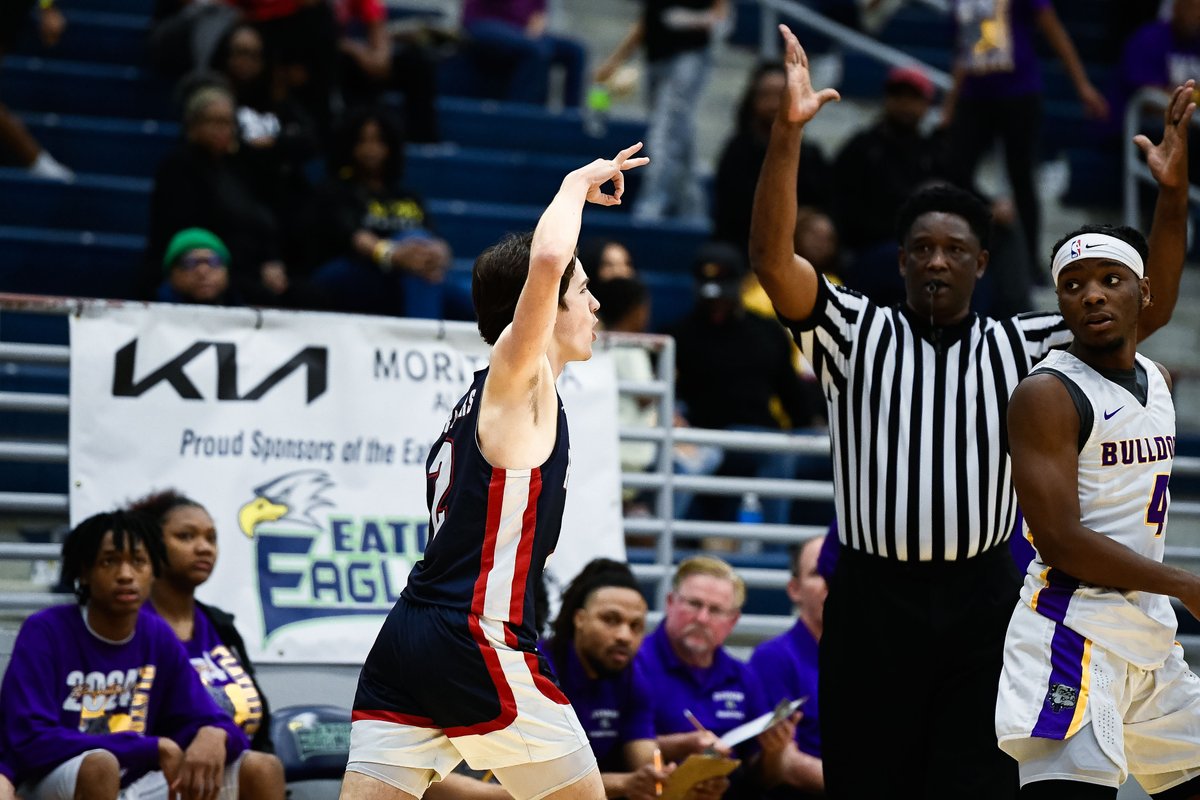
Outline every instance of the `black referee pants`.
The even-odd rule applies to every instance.
[[[820,650],[820,698],[822,750],[827,797],[854,800],[899,797],[999,800],[1018,796],[1018,765],[998,748],[993,724],[1005,632],[1019,592],[1020,580],[1007,546],[1000,546],[974,559],[942,564],[897,562],[843,548],[828,594]]]

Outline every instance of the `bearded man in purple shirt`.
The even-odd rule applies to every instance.
[[[239,768],[248,743],[240,729],[214,704],[174,633],[160,618],[142,608],[163,561],[162,545],[154,533],[152,519],[117,511],[91,517],[72,530],[63,544],[63,580],[74,588],[80,603],[49,608],[30,616],[21,627],[0,691],[3,749],[13,766],[22,797],[28,800],[115,800],[165,792],[165,785],[189,800],[236,797],[240,781],[256,777]]]
[[[655,736],[650,686],[646,676],[632,663],[644,636],[647,605],[628,564],[598,557],[587,564],[565,589],[550,639],[538,645],[553,666],[560,685],[582,723],[601,772],[606,796],[642,800],[651,800],[656,794],[656,786],[666,779],[667,773],[654,766]]]

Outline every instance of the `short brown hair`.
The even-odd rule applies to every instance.
[[[518,234],[508,233],[500,241],[483,251],[475,260],[472,276],[472,297],[479,331],[485,342],[493,346],[501,333],[513,320],[517,303],[528,277],[533,231]],[[575,269],[575,259],[571,258],[561,278],[558,297],[560,306]]]
[[[680,563],[675,573],[672,583],[672,590],[677,592],[684,580],[695,575],[705,575],[730,581],[734,588],[734,602],[737,609],[741,608],[745,602],[746,592],[745,582],[726,561],[710,556],[701,555],[688,558]]]

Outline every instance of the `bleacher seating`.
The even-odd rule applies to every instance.
[[[62,0],[70,25],[56,48],[44,48],[31,25],[5,62],[4,102],[17,112],[38,140],[78,174],[71,185],[39,181],[14,168],[0,168],[0,291],[133,298],[145,243],[153,174],[162,157],[179,142],[178,101],[169,82],[148,71],[144,59],[150,7],[142,0]],[[628,119],[588,120],[577,110],[557,110],[444,95],[437,100],[443,144],[412,146],[407,155],[406,183],[426,199],[439,230],[459,257],[448,280],[461,291],[469,282],[470,258],[506,231],[531,228],[567,170],[645,138],[645,123]],[[672,322],[691,304],[690,256],[706,236],[705,230],[679,225],[642,226],[633,222],[625,207],[588,214],[584,235],[613,235],[626,241],[652,290],[656,325]],[[627,189],[635,197],[638,175],[632,174]],[[388,95],[384,102],[398,106],[403,98]],[[392,9],[392,16],[404,15],[405,9]]]

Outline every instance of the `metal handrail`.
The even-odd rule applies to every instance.
[[[1149,107],[1161,113],[1166,110],[1171,95],[1160,89],[1149,87],[1138,90],[1131,98],[1127,105],[1123,124],[1124,138],[1124,156],[1123,209],[1125,225],[1135,228],[1140,228],[1137,186],[1139,181],[1155,186],[1156,182],[1150,170],[1140,159],[1141,150],[1133,143],[1133,138],[1139,134],[1141,121]],[[1200,205],[1200,187],[1189,185],[1188,196],[1190,203]],[[1189,123],[1195,127],[1200,127],[1200,115],[1193,115]]]
[[[953,80],[950,74],[909,55],[901,50],[882,43],[847,26],[834,21],[812,9],[793,0],[760,0],[762,11],[760,21],[760,54],[766,58],[778,58],[780,54],[780,38],[777,29],[779,17],[783,15],[807,28],[818,32],[838,42],[848,49],[857,51],[875,60],[891,66],[920,68],[939,89],[947,90],[951,88]]]

